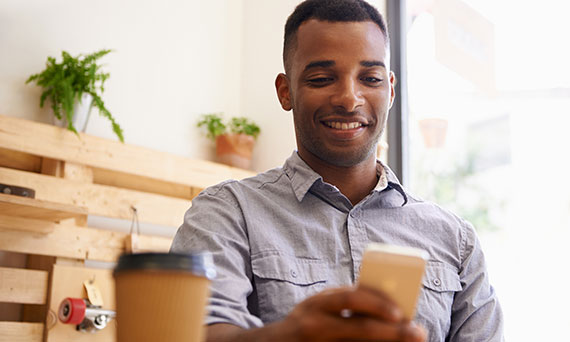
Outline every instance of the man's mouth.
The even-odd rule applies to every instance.
[[[346,130],[355,129],[364,126],[361,122],[342,122],[326,121],[322,123],[331,128],[342,130]]]

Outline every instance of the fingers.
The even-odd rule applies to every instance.
[[[401,336],[402,341],[407,342],[422,342],[427,341],[427,331],[423,327],[412,322],[409,322],[402,327]]]
[[[408,322],[396,324],[380,321],[369,317],[357,316],[345,319],[332,316],[323,316],[320,323],[331,328],[329,329],[321,329],[319,336],[322,340],[342,340],[383,341],[426,342],[427,334],[423,328],[413,323]]]
[[[397,341],[420,342],[425,341],[427,337],[426,331],[413,323],[404,320],[402,313],[395,304],[384,294],[378,291],[363,287],[346,287],[326,290],[298,304],[283,322],[284,330],[289,332],[296,340],[319,341],[357,340],[368,341]]]
[[[348,310],[354,314],[358,314],[374,318],[393,323],[397,323],[401,321],[403,317],[400,309],[387,297],[381,292],[371,289],[363,287],[351,287],[349,288],[339,288],[326,290],[315,296],[308,299],[304,304],[310,306],[314,309],[319,309],[337,315]]]

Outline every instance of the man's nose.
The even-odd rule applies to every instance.
[[[357,82],[353,80],[346,80],[342,82],[338,82],[333,94],[330,99],[333,106],[337,107],[341,107],[348,112],[352,112],[365,103],[364,98]]]

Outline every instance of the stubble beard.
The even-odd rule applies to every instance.
[[[307,134],[299,127],[295,124],[298,143],[303,146],[303,148],[325,163],[339,167],[350,167],[355,166],[369,159],[372,155],[376,153],[376,147],[383,130],[379,130],[367,143],[355,149],[345,149],[331,150],[319,139],[313,136],[309,133]]]

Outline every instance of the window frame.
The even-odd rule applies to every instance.
[[[407,83],[407,71],[406,62],[407,58],[406,39],[407,21],[406,0],[386,0],[386,7],[388,23],[388,28],[390,35],[390,50],[391,56],[390,60],[391,70],[396,74],[395,93],[395,99],[389,115],[387,124],[388,160],[390,166],[392,170],[404,186],[408,186],[410,181],[409,158],[409,117]]]

